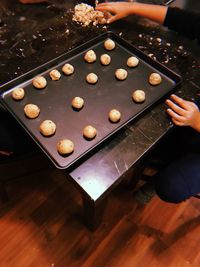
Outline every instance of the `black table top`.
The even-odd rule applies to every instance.
[[[66,1],[63,10],[63,5],[22,5],[13,1],[6,1],[4,0],[0,8],[0,86],[19,76],[48,61],[107,30],[111,30],[118,34],[135,46],[179,74],[183,77],[183,85],[175,92],[182,97],[193,100],[195,99],[200,88],[199,68],[200,64],[200,51],[198,45],[193,41],[191,41],[148,20],[136,17],[130,17],[122,21],[114,23],[108,27],[101,26],[97,27],[82,28],[81,26],[74,24],[71,20],[72,15],[69,11],[76,3],[76,1]],[[164,101],[161,101],[148,112],[135,121],[124,127],[120,132],[110,139],[94,152],[89,155],[85,160],[74,167],[70,172],[72,178],[94,201],[98,200],[104,193],[108,193],[112,187],[120,182],[124,173],[129,169],[165,136],[168,131],[172,128],[172,124],[166,114]],[[198,1],[176,1],[171,4],[193,9],[195,3],[195,9]]]

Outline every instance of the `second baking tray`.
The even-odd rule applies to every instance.
[[[58,168],[67,168],[86,154],[144,111],[177,86],[181,82],[181,78],[176,74],[164,66],[153,60],[145,54],[128,43],[123,39],[111,32],[107,32],[78,47],[56,59],[42,66],[6,85],[1,96],[4,105],[14,116]],[[57,152],[56,145],[58,141],[66,138],[72,140],[75,146],[74,154],[64,157]],[[69,63],[73,65],[75,70],[74,74],[70,76],[62,75],[60,81],[52,81],[49,76],[50,70],[57,68],[62,74],[62,67],[65,63]],[[48,137],[43,137],[39,131],[39,126],[42,121],[48,119],[54,121],[57,127],[55,135]],[[24,115],[23,108],[28,103],[37,104],[41,110],[39,117],[35,119],[29,119]],[[95,139],[89,141],[84,138],[82,134],[83,128],[87,125],[93,125],[97,130],[97,135]],[[43,75],[47,80],[47,85],[45,89],[39,90],[34,88],[32,84],[32,79],[38,75]],[[131,96],[133,91],[137,89],[145,90],[146,96],[146,100],[142,103],[138,104],[134,103]],[[71,106],[71,100],[77,96],[82,97],[85,101],[84,109],[78,111],[74,111]],[[11,96],[12,90],[17,87],[23,87],[25,91],[25,98],[21,101],[14,101]],[[122,115],[121,120],[117,123],[111,123],[108,119],[108,112],[113,108],[118,109]],[[148,84],[148,77],[153,72],[158,72],[162,77],[162,84],[155,86]],[[86,52],[91,49],[94,50],[97,56],[96,62],[90,64],[85,62],[83,58]],[[115,78],[115,70],[122,67],[128,71],[128,76],[126,80],[120,81]],[[129,56],[136,56],[140,61],[138,66],[134,68],[127,67],[126,62]],[[98,77],[98,82],[94,85],[88,84],[85,79],[86,75],[91,72],[96,73]],[[107,38],[111,38],[116,44],[115,50],[110,51],[104,50],[104,42]],[[99,57],[105,53],[111,55],[111,64],[107,66],[103,66],[100,62]]]

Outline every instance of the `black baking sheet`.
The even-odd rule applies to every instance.
[[[4,105],[14,116],[58,168],[66,168],[70,166],[79,159],[113,134],[156,102],[173,89],[181,82],[181,78],[176,74],[164,66],[153,60],[142,52],[134,47],[118,36],[111,32],[107,32],[61,56],[6,85],[1,96]],[[67,138],[73,141],[75,145],[75,149],[74,153],[66,157],[59,155],[56,149],[57,141]],[[55,68],[62,73],[61,68],[66,63],[71,63],[75,69],[74,75],[68,76],[62,75],[60,81],[52,81],[49,76],[49,71]],[[55,135],[48,137],[43,137],[39,131],[39,126],[42,120],[50,119],[56,123],[57,129]],[[29,103],[35,104],[40,107],[41,111],[39,117],[35,119],[29,119],[25,117],[23,110],[24,106]],[[87,125],[93,125],[97,130],[97,134],[96,138],[90,141],[84,139],[82,135],[82,130]],[[32,84],[32,79],[38,75],[43,75],[47,80],[47,85],[45,89],[39,90],[34,88]],[[134,103],[131,96],[133,91],[137,89],[145,90],[146,96],[145,103],[139,104]],[[84,97],[85,103],[84,108],[80,111],[74,111],[71,106],[71,100],[76,96]],[[153,71],[161,74],[163,80],[161,84],[157,86],[151,86],[148,82],[148,77]],[[21,101],[14,101],[11,96],[11,91],[17,87],[23,87],[25,90],[25,98]],[[113,108],[117,109],[121,112],[122,116],[119,123],[111,123],[108,119],[108,112]],[[85,53],[90,49],[93,49],[97,55],[97,62],[89,64],[85,62],[83,58]],[[128,78],[124,81],[118,81],[115,77],[115,70],[122,67],[128,71]],[[126,64],[127,58],[133,55],[136,56],[141,60],[137,68],[129,68]],[[95,85],[91,85],[86,82],[85,77],[89,72],[95,72],[98,76],[98,81]],[[108,37],[116,42],[116,48],[112,51],[105,51],[103,44]],[[101,65],[99,58],[102,53],[108,53],[112,59],[110,65],[106,66]]]

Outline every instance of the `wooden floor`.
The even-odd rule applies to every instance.
[[[134,202],[131,191],[121,185],[110,197],[103,222],[98,230],[92,234],[82,223],[81,208],[81,199],[78,192],[61,171],[46,167],[27,174],[19,179],[9,182],[7,186],[11,199],[8,203],[0,203],[0,267],[190,267],[200,267],[200,200],[194,198],[179,205],[166,204],[155,197],[148,205],[140,206]]]

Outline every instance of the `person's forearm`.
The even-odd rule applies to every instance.
[[[144,17],[152,20],[161,24],[163,24],[163,23],[165,19],[168,7],[159,5],[144,4],[140,3],[133,3],[131,7],[131,13],[136,15]]]

